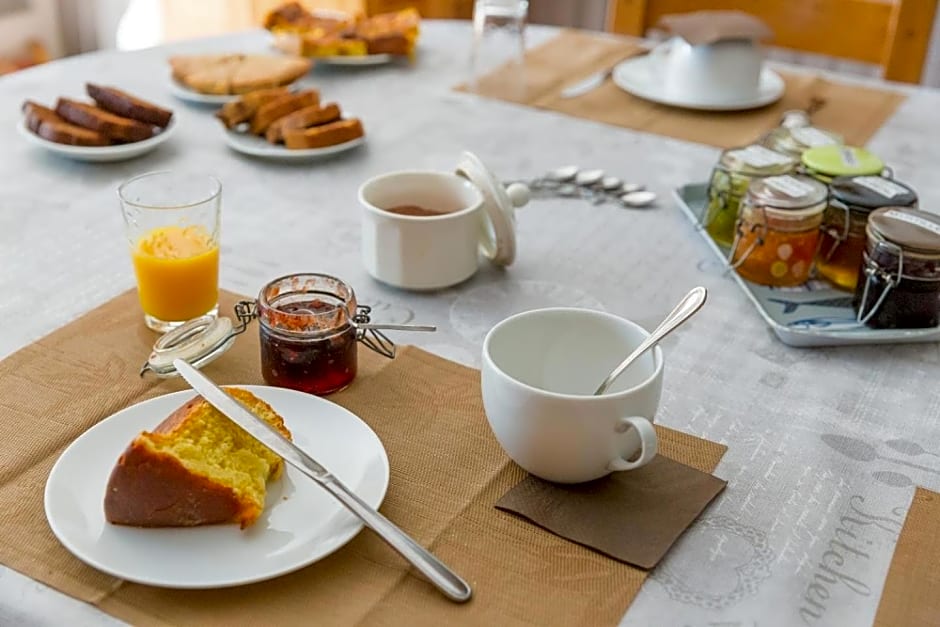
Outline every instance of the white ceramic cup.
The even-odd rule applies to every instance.
[[[658,346],[644,354],[601,397],[592,394],[606,376],[649,335],[640,325],[607,313],[584,309],[552,308],[529,311],[509,317],[491,329],[484,340],[482,360],[482,395],[487,419],[498,441],[512,459],[530,473],[548,481],[568,483],[591,481],[615,471],[633,470],[650,462],[657,453],[657,439],[652,423],[662,393],[663,356]]]
[[[358,194],[363,207],[362,230],[362,257],[366,270],[376,279],[397,287],[419,290],[437,289],[458,284],[473,275],[479,267],[479,251],[483,219],[482,215],[483,197],[480,191],[465,178],[452,173],[425,171],[401,171],[377,176],[363,184]],[[415,216],[392,213],[385,210],[404,205],[416,205],[442,214],[434,216]]]
[[[758,95],[763,58],[761,48],[754,42],[747,40],[724,40],[709,44],[692,45],[680,37],[675,37],[654,48],[651,54],[662,77],[665,95],[675,100],[717,103],[752,99]]]

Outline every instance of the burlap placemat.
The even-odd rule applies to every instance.
[[[476,92],[487,97],[514,102],[637,130],[725,148],[751,143],[778,125],[784,111],[796,109],[812,109],[814,124],[841,134],[848,144],[864,146],[907,97],[898,92],[834,82],[815,75],[780,72],[787,86],[784,96],[774,104],[757,110],[730,112],[702,112],[663,106],[634,97],[608,81],[602,86],[580,97],[563,100],[559,94],[563,89],[598,71],[613,67],[620,61],[645,51],[637,41],[569,30],[526,53],[523,85],[518,82],[518,73],[502,68],[478,81]],[[468,90],[463,84],[456,89]]]
[[[893,627],[902,625],[906,627],[933,627],[940,623],[940,571],[937,567],[940,562],[940,494],[918,487],[907,515],[892,560],[873,627]]]
[[[155,337],[143,324],[135,293],[128,292],[2,361],[0,371],[0,562],[135,625],[471,624],[476,625],[547,624],[617,624],[647,576],[646,571],[612,560],[493,508],[495,501],[523,478],[524,472],[509,461],[488,428],[482,406],[478,372],[413,348],[403,348],[393,362],[361,349],[359,375],[350,388],[329,398],[355,412],[375,430],[387,450],[391,466],[390,486],[381,510],[419,542],[431,549],[475,587],[473,601],[455,606],[407,568],[407,564],[371,532],[365,531],[336,553],[300,571],[261,583],[221,590],[169,590],[124,582],[85,565],[60,546],[46,523],[43,506],[43,487],[54,461],[79,434],[116,411],[144,399],[185,388],[179,380],[140,379],[136,374]],[[204,369],[219,384],[260,383],[257,331],[253,325],[224,357]],[[661,453],[710,473],[726,451],[722,445],[659,427]],[[222,311],[229,312],[236,297],[222,293]]]

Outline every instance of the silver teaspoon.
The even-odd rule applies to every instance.
[[[678,304],[652,333],[623,361],[616,367],[600,385],[593,395],[603,395],[611,385],[635,360],[698,311],[705,302],[707,297],[707,290],[700,286],[692,289]]]

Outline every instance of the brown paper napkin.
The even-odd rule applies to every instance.
[[[524,84],[520,86],[517,73],[509,69],[498,69],[481,80],[476,91],[482,96],[513,102],[632,129],[725,148],[750,144],[777,126],[784,112],[795,109],[813,109],[813,123],[843,135],[848,144],[864,146],[907,97],[898,92],[831,81],[815,75],[779,72],[786,84],[785,94],[777,103],[756,110],[727,112],[692,111],[655,104],[632,96],[609,81],[602,86],[578,98],[562,99],[559,94],[563,89],[596,72],[610,68],[622,60],[641,53],[645,50],[638,41],[578,31],[564,31],[560,35],[528,52],[525,61]],[[462,85],[455,89],[466,91],[468,86]]]
[[[648,465],[632,471],[615,473],[595,481],[573,485],[555,484],[530,476],[512,489],[495,504],[497,508],[517,514],[558,535],[601,552],[618,560],[649,569],[658,563],[683,532],[725,487],[727,482],[658,454]]]
[[[140,379],[136,374],[156,336],[144,327],[135,292],[128,292],[0,362],[0,563],[136,625],[325,625],[388,624],[431,625],[616,624],[634,598],[648,573],[577,545],[495,509],[492,504],[524,478],[524,472],[509,461],[491,433],[483,412],[479,373],[412,347],[402,347],[394,361],[360,349],[360,373],[348,389],[329,398],[356,413],[373,428],[388,452],[392,472],[382,512],[471,583],[475,599],[461,606],[448,602],[375,535],[365,530],[335,553],[299,571],[265,582],[219,590],[170,590],[129,583],[91,568],[70,554],[51,533],[43,509],[43,487],[54,461],[78,435],[118,410],[141,400],[185,388],[179,380]],[[257,327],[253,325],[223,357],[203,370],[220,384],[260,384]],[[715,469],[726,447],[658,426],[661,454],[709,472]],[[222,294],[222,312],[230,312],[236,295]]]
[[[940,562],[940,494],[918,487],[907,515],[892,559],[873,627],[890,627],[902,625],[906,627],[934,627],[940,623],[940,571],[937,567]]]

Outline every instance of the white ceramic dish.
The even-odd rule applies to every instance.
[[[692,97],[681,98],[668,93],[657,58],[653,55],[641,55],[625,60],[613,69],[612,79],[615,84],[626,92],[643,99],[661,104],[688,109],[719,111],[728,111],[752,109],[768,105],[780,99],[785,92],[785,83],[778,73],[766,68],[761,71],[759,88],[754,96],[743,98],[729,98],[719,93],[712,98]]]
[[[244,94],[206,94],[195,91],[189,88],[170,77],[168,80],[169,86],[169,91],[176,97],[184,101],[194,104],[220,106],[238,99]],[[297,84],[301,77],[286,86],[292,91],[296,88]]]
[[[168,81],[169,90],[172,95],[184,101],[195,104],[212,105],[216,105],[220,106],[239,98],[239,95],[231,94],[206,94],[195,91],[189,88],[170,77]]]
[[[136,142],[106,146],[77,146],[53,142],[45,139],[34,133],[27,127],[25,119],[21,119],[18,125],[19,132],[31,143],[57,155],[74,160],[89,162],[111,162],[127,160],[141,156],[152,151],[169,139],[179,125],[176,114],[171,119],[169,125],[157,134],[150,138]]]
[[[258,136],[249,133],[232,130],[224,129],[226,141],[230,148],[240,153],[255,157],[279,161],[299,161],[314,160],[353,149],[365,143],[365,136],[340,144],[323,148],[301,149],[289,149],[280,144],[273,144]]]
[[[59,458],[50,473],[45,490],[45,512],[52,531],[67,549],[87,564],[114,576],[144,584],[173,588],[215,588],[245,584],[272,578],[311,564],[342,547],[362,529],[363,524],[314,482],[288,465],[281,479],[269,485],[266,509],[254,525],[243,531],[236,525],[218,525],[190,528],[147,529],[113,525],[104,519],[103,498],[112,467],[129,442],[144,429],[153,429],[162,419],[196,393],[185,390],[152,399],[127,408],[98,423],[74,441]],[[370,506],[377,509],[385,496],[389,475],[388,458],[380,440],[368,426],[352,413],[329,401],[297,391],[265,386],[242,386],[269,403],[284,419],[296,444],[322,463]]]
[[[390,54],[372,54],[374,55],[354,56],[349,56],[311,57],[316,63],[321,63],[340,66],[370,66],[386,64],[391,62],[394,57]]]

